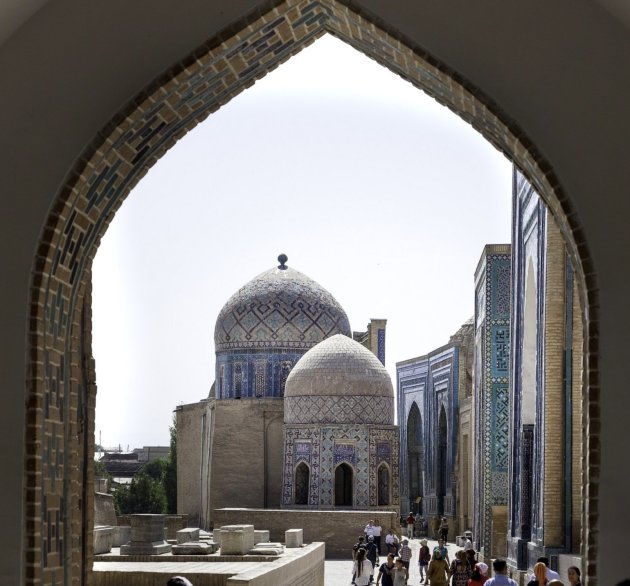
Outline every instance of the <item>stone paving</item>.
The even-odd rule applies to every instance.
[[[325,586],[349,586],[351,582],[352,568],[351,551],[353,543],[348,545],[348,560],[326,560],[325,565]],[[418,553],[420,546],[420,539],[415,538],[410,541],[410,545],[412,550],[412,558],[410,566],[410,577],[408,582],[408,586],[418,586],[420,583],[420,578],[418,566]],[[449,558],[452,560],[456,551],[459,549],[454,543],[447,543],[447,547],[449,552]],[[431,550],[437,545],[437,541],[428,539],[428,545]],[[383,555],[381,555],[379,563],[383,563],[386,559],[386,555],[383,548]]]

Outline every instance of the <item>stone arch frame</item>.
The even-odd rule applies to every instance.
[[[449,484],[449,477],[448,473],[449,467],[449,433],[448,404],[444,401],[439,401],[437,409],[436,430],[437,434],[436,443],[436,450],[434,462],[435,478],[435,493],[438,500],[438,511],[440,516],[445,514],[445,502]],[[442,446],[443,438],[446,443]]]
[[[255,13],[195,50],[127,105],[100,131],[76,163],[56,197],[44,227],[32,267],[29,305],[25,475],[26,583],[49,582],[51,574],[68,577],[83,574],[91,556],[70,565],[59,558],[44,560],[37,554],[57,512],[74,510],[70,505],[92,481],[92,470],[77,471],[76,431],[69,422],[77,415],[79,392],[87,395],[87,420],[78,424],[88,436],[87,447],[93,450],[94,391],[93,365],[81,344],[82,310],[89,286],[91,265],[100,240],[125,197],[153,164],[187,132],[229,100],[323,34],[331,33],[417,86],[456,113],[517,164],[546,203],[560,228],[576,273],[583,314],[584,338],[583,398],[584,406],[584,498],[582,551],[589,585],[595,584],[597,532],[591,530],[597,522],[597,501],[587,496],[596,493],[599,480],[599,432],[587,423],[599,420],[598,336],[597,288],[595,274],[581,225],[549,162],[540,153],[509,115],[462,77],[387,26],[337,0],[285,0],[264,13]],[[80,531],[82,521],[74,518],[55,526],[68,541]]]
[[[376,472],[377,480],[377,497],[376,501],[378,506],[390,506],[392,502],[392,473],[390,465],[386,462],[383,461],[378,464]],[[380,499],[381,495],[380,490],[380,473],[381,469],[385,469],[387,473],[388,492],[387,496],[388,496],[387,502],[381,505]]]
[[[409,499],[410,511],[412,501],[415,496],[411,494],[412,464],[409,455],[409,436],[410,430],[409,428],[412,416],[413,415],[419,426],[420,430],[420,452],[417,463],[418,469],[418,494],[414,495],[424,497],[424,474],[426,467],[426,453],[425,448],[424,425],[422,414],[417,401],[414,398],[408,411],[405,429],[406,433],[405,440],[406,452],[405,456],[407,461],[406,480]],[[421,512],[423,506],[421,501]]]
[[[307,471],[307,482],[306,499],[306,503],[300,503],[299,506],[305,506],[310,504],[309,501],[310,490],[312,474],[311,466],[306,461],[302,460],[295,465],[293,472],[293,503],[298,506],[297,499],[297,472],[300,467],[305,467]]]

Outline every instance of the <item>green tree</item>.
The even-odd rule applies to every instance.
[[[177,514],[177,436],[176,417],[173,416],[172,424],[169,428],[170,434],[170,451],[164,476],[164,486],[167,502],[167,509],[169,514]]]
[[[168,461],[165,459],[156,459],[146,463],[142,468],[139,473],[146,475],[150,477],[154,480],[158,482],[163,483],[165,475],[168,465]]]
[[[114,501],[116,509],[122,514],[155,513],[159,514],[166,513],[167,509],[167,502],[163,484],[161,480],[156,480],[147,474],[141,473],[134,477],[129,486],[119,487],[114,494]]]

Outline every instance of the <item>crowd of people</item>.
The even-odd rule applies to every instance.
[[[470,538],[467,534],[460,538],[460,548],[451,561],[447,547],[448,525],[446,518],[442,518],[436,527],[437,545],[431,549],[426,538],[420,539],[417,560],[421,584],[428,586],[517,586],[516,582],[508,576],[508,568],[505,560],[497,559],[492,561],[493,577],[488,577],[488,565],[477,561],[477,556]],[[409,544],[414,537],[414,531],[418,524],[415,516],[411,513],[404,520],[403,526],[407,529],[407,537],[402,539],[390,529],[385,537],[383,549],[386,554],[386,561],[379,565],[382,544],[381,540],[382,528],[378,520],[371,521],[365,526],[364,531],[352,548],[353,565],[352,584],[356,586],[368,586],[373,583],[379,586],[403,586],[408,584],[410,565],[412,561],[412,550]],[[581,586],[581,574],[579,567],[571,566],[568,570],[566,583],[561,580],[557,572],[549,568],[549,560],[545,557],[540,557],[526,586]]]

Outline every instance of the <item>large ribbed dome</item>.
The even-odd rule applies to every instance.
[[[291,372],[285,385],[285,423],[361,423],[394,425],[394,391],[390,376],[376,356],[361,344],[344,335],[335,335],[320,343],[305,354]]]
[[[308,349],[332,335],[339,334],[351,335],[349,320],[343,308],[329,292],[313,280],[296,270],[286,266],[286,255],[279,257],[281,265],[257,276],[239,290],[226,302],[217,319],[214,338],[216,351],[239,349],[271,348],[286,349]]]

